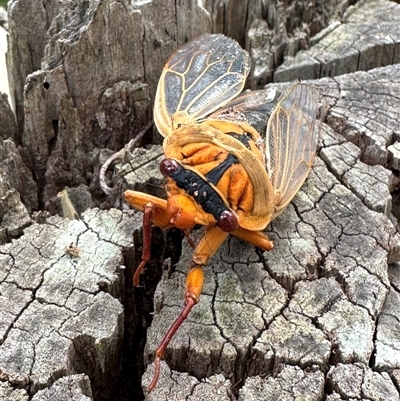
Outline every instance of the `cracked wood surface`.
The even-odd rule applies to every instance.
[[[274,74],[274,82],[289,81],[295,79],[313,79],[323,77],[335,76],[360,70],[368,70],[377,67],[400,63],[400,32],[398,28],[399,24],[400,5],[395,2],[386,0],[365,0],[357,3],[354,7],[350,7],[344,14],[341,21],[332,19],[329,26],[312,39],[313,46],[308,50],[297,53],[295,57],[287,57],[282,65],[278,67]]]
[[[255,63],[249,84],[256,87],[268,81],[341,74],[352,70],[382,68],[313,81],[330,105],[321,137],[317,160],[308,180],[287,210],[267,228],[276,245],[274,251],[262,254],[236,238],[229,238],[206,268],[206,283],[200,302],[168,347],[159,385],[146,400],[329,400],[399,400],[400,378],[400,330],[398,311],[400,306],[399,207],[400,114],[399,21],[398,4],[388,1],[361,0],[339,20],[351,1],[330,1],[305,7],[305,2],[292,2],[277,8],[274,2],[203,2],[211,13],[213,29],[237,38],[249,51]],[[209,30],[209,18],[196,2],[100,0],[85,2],[37,2],[12,0],[8,62],[11,67],[11,86],[19,129],[3,96],[0,100],[0,152],[2,156],[0,218],[2,225],[0,257],[0,399],[44,401],[120,399],[115,396],[118,375],[137,376],[140,369],[121,373],[125,336],[139,324],[123,306],[125,294],[125,254],[133,252],[132,233],[141,226],[141,215],[93,209],[84,213],[80,222],[42,215],[20,236],[39,200],[51,211],[56,192],[69,185],[84,209],[98,203],[97,172],[103,158],[118,149],[147,123],[160,70],[172,52],[187,39]],[[144,354],[147,369],[142,380],[145,389],[151,378],[153,351],[182,305],[184,281],[192,251],[184,240],[182,256],[171,277],[166,271],[155,294],[155,312]],[[158,165],[163,152],[160,146],[133,150],[130,162],[115,169],[114,181],[123,176],[125,186],[163,196]],[[122,206],[119,186],[107,205]],[[318,31],[337,18],[328,28],[308,42],[308,33]],[[276,70],[284,55],[294,56],[298,49],[305,49]],[[79,248],[78,257],[67,253],[71,243]],[[135,400],[142,395],[134,393],[127,395]],[[30,179],[29,167],[39,185]],[[138,264],[130,259],[129,271]],[[155,275],[149,266],[147,276]]]
[[[52,398],[51,394],[70,387],[71,392],[82,391],[82,400],[91,398],[91,384],[106,394],[107,388],[118,373],[115,368],[120,362],[124,331],[124,318],[122,302],[124,295],[124,262],[122,250],[132,248],[131,236],[134,229],[141,224],[139,218],[132,218],[118,210],[101,211],[93,209],[86,212],[80,220],[69,220],[58,217],[50,217],[45,224],[32,224],[21,238],[1,247],[0,252],[1,265],[0,290],[1,319],[0,330],[0,367],[1,377],[6,380],[0,390],[0,399],[12,398],[13,393],[6,383],[10,383],[14,389],[29,387],[30,394],[35,394],[34,400],[62,399],[69,400],[76,399],[64,394],[63,398]],[[91,376],[92,384],[85,375],[68,378],[69,372],[83,372]],[[74,244],[81,250],[74,256],[68,253],[69,244]],[[44,391],[50,381],[51,387]]]
[[[328,126],[321,133],[319,156],[306,183],[287,210],[272,223],[267,231],[275,244],[273,251],[258,255],[251,246],[230,237],[206,268],[206,282],[201,300],[171,343],[165,357],[170,368],[189,373],[192,377],[187,380],[187,374],[171,373],[164,363],[160,385],[146,399],[153,400],[184,399],[180,394],[191,392],[204,385],[210,386],[208,379],[201,383],[193,377],[203,378],[211,376],[214,390],[219,389],[226,394],[219,399],[229,399],[232,389],[220,383],[220,372],[228,377],[233,387],[239,385],[239,400],[292,399],[320,400],[324,398],[326,385],[332,389],[329,400],[346,400],[349,376],[356,374],[361,377],[359,385],[350,383],[356,398],[400,399],[393,374],[400,366],[398,322],[394,313],[400,294],[390,283],[388,265],[399,259],[399,236],[391,220],[389,171],[378,165],[367,165],[360,160],[366,154]],[[335,113],[343,94],[350,98],[353,89],[358,92],[359,75],[370,78],[363,81],[363,107],[375,111],[374,121],[379,120],[379,113],[399,113],[400,67],[394,66],[365,73],[357,73],[327,81],[319,86],[328,89],[335,84],[337,90],[335,104],[329,111],[328,116]],[[164,278],[155,295],[155,316],[148,336],[145,357],[149,363],[158,343],[182,305],[184,280],[192,251],[187,244],[183,251],[183,257],[170,279]],[[378,86],[385,83],[389,75],[392,85],[393,108],[377,109],[375,95],[369,96],[368,82]],[[151,364],[143,379],[144,386],[149,383],[153,369]],[[356,176],[359,180],[344,180],[345,175]],[[397,129],[388,120],[386,129]],[[340,162],[347,167],[340,172]],[[394,266],[391,272],[399,274]]]

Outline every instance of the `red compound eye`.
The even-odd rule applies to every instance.
[[[165,176],[169,176],[170,175],[177,170],[179,166],[178,162],[172,159],[166,158],[160,162],[160,169],[161,173]]]
[[[234,232],[238,227],[239,226],[237,217],[234,212],[230,210],[226,210],[221,213],[219,221],[217,224],[223,231],[228,232]]]

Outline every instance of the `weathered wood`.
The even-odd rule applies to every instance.
[[[32,399],[32,401],[52,401],[56,400],[61,401],[91,401],[93,398],[89,378],[85,375],[82,374],[78,375],[73,375],[60,378],[48,388],[38,391]]]
[[[52,2],[46,2],[46,8],[43,3],[24,1],[12,1],[9,8],[9,29],[7,59],[7,66],[9,77],[10,93],[16,115],[19,128],[19,135],[17,143],[21,143],[21,133],[23,128],[24,112],[24,103],[23,99],[25,79],[31,73],[40,69],[41,61],[47,41],[46,38],[46,32],[57,10],[54,9]]]
[[[285,401],[301,399],[307,401],[321,400],[324,396],[324,388],[325,380],[324,376],[320,371],[311,369],[306,371],[296,366],[284,366],[281,371],[274,376],[263,380],[259,377],[253,377],[248,380],[245,385],[240,391],[238,401],[280,400]]]
[[[193,0],[181,4],[171,1],[129,2],[125,0],[82,1],[64,2],[50,0],[45,4],[33,4],[29,1],[12,1],[9,7],[10,23],[8,62],[12,85],[11,93],[15,107],[20,135],[17,142],[23,146],[21,152],[25,161],[34,172],[38,180],[40,199],[43,203],[51,202],[57,193],[66,186],[88,185],[93,193],[98,189],[98,176],[91,173],[99,163],[97,148],[107,148],[117,151],[147,124],[151,117],[151,99],[154,95],[158,78],[165,61],[174,50],[185,41],[209,30],[209,15]]]
[[[14,237],[21,235],[24,228],[30,224],[30,218],[29,213],[38,208],[37,186],[32,177],[32,174],[23,161],[17,148],[14,141],[18,138],[18,131],[16,121],[8,100],[8,96],[0,92],[0,244],[5,243]]]
[[[398,65],[315,81],[330,104],[321,139],[318,157],[309,179],[287,210],[267,229],[276,247],[267,255],[232,237],[224,244],[206,268],[206,281],[202,299],[167,349],[160,382],[148,400],[290,400],[399,399],[400,368],[398,319],[400,279],[398,262],[400,245],[397,223],[400,213],[397,203],[399,159],[400,70]],[[3,141],[2,160],[11,152],[13,167],[3,175],[12,177],[13,202],[3,204],[6,214],[19,205],[25,208],[5,241],[18,234],[29,221],[27,194],[38,193],[28,178],[33,173],[39,184],[39,200],[51,213],[58,211],[56,193],[69,185],[68,193],[79,211],[104,201],[99,194],[98,173],[103,160],[120,148],[150,120],[151,102],[162,66],[179,44],[211,29],[209,16],[196,2],[103,0],[37,3],[26,0],[10,1],[9,72],[12,78],[12,94],[17,113],[18,133],[11,122],[11,135],[30,171],[26,170],[12,141]],[[30,226],[20,238],[0,247],[0,399],[39,400],[141,399],[143,392],[122,390],[116,376],[138,377],[143,368],[137,360],[129,370],[121,352],[134,349],[136,340],[144,341],[141,325],[146,326],[150,311],[136,309],[150,290],[146,287],[135,290],[135,303],[123,303],[131,287],[126,282],[137,263],[129,255],[133,254],[132,232],[141,227],[141,217],[112,210],[103,213],[95,209],[84,213],[82,222],[55,218]],[[322,65],[314,62],[315,50],[325,41],[342,44],[339,33],[344,31],[354,39],[362,17],[365,36],[350,46],[325,49],[326,73],[346,72],[356,47],[361,60],[378,61],[377,66],[398,61],[398,5],[388,1],[380,2],[380,24],[374,17],[377,2],[362,1],[346,15],[347,20],[309,42],[309,36],[325,27],[329,20],[339,18],[351,1],[318,2],[287,2],[277,8],[276,2],[204,2],[213,15],[213,29],[237,38],[249,50],[255,63],[249,83],[256,87],[271,79],[282,58],[314,44],[309,51],[296,56],[307,63],[299,68],[313,78]],[[144,355],[147,370],[142,378],[143,390],[152,378],[154,349],[182,306],[184,281],[192,251],[184,240],[181,261],[165,274],[155,294],[155,313]],[[124,207],[120,189],[127,186],[163,197],[162,179],[158,167],[162,152],[160,145],[134,150],[109,178],[117,186],[103,205]],[[275,77],[291,73],[289,59]],[[372,64],[358,62],[357,68],[370,68]],[[144,275],[155,276],[150,263]],[[371,40],[372,32],[381,34],[380,40]],[[128,274],[121,266],[129,262]],[[161,243],[155,245],[162,254]]]
[[[8,242],[14,237],[21,235],[24,228],[28,226],[31,222],[29,213],[38,207],[37,190],[37,186],[31,177],[31,173],[23,162],[19,153],[14,143],[11,139],[3,140],[0,136],[0,158],[1,162],[0,169],[0,244]]]
[[[32,177],[31,172],[23,162],[15,144],[11,139],[4,140],[0,138],[0,158],[2,162],[0,173],[2,180],[2,185],[8,184],[10,187],[15,188],[20,195],[24,205],[25,205],[30,212],[38,208],[37,190],[37,186]]]
[[[123,248],[132,248],[131,236],[134,229],[139,226],[140,220],[130,218],[116,209],[104,212],[94,209],[85,213],[82,220],[68,220],[57,217],[49,218],[46,224],[36,224],[26,229],[24,236],[10,244],[2,246],[0,255],[2,268],[0,280],[1,322],[0,370],[2,378],[18,388],[29,386],[29,393],[33,394],[49,385],[60,377],[84,371],[88,374],[98,396],[99,390],[104,396],[115,391],[115,381],[120,371],[121,352],[124,338],[124,317],[122,304],[125,294]],[[67,386],[70,379],[66,378],[63,385],[55,383],[35,398],[39,400],[58,399],[49,397],[58,388]],[[77,248],[74,254],[68,251],[72,243]],[[90,385],[86,377],[86,387],[90,389]],[[82,388],[78,383],[81,378],[73,385]],[[65,396],[65,400],[76,399]],[[90,395],[82,389],[83,394]]]
[[[328,381],[329,385],[332,390],[332,394],[326,399],[330,401],[348,399],[377,399],[398,400],[399,396],[398,391],[395,387],[391,379],[387,373],[383,373],[375,372],[365,365],[359,364],[355,364],[347,365],[339,364],[328,373]]]
[[[274,74],[274,82],[291,81],[297,79],[312,79],[335,76],[360,70],[368,70],[377,67],[400,63],[400,33],[398,27],[400,23],[400,5],[388,0],[362,0],[346,11],[341,22],[337,21],[331,21],[331,25],[312,40],[314,44],[308,51],[301,51],[293,57],[287,57],[282,65],[278,67]]]
[[[156,196],[162,197],[165,195],[164,184],[164,178],[160,172],[159,167],[160,162],[163,157],[162,145],[154,145],[147,149],[140,148],[134,149],[131,154],[127,154],[127,158],[121,166],[119,166],[117,175],[122,176],[128,187],[138,191],[150,193]]]
[[[204,3],[212,18],[212,32],[225,34],[235,39],[248,50],[254,63],[254,67],[251,71],[249,81],[252,88],[258,88],[273,81],[275,69],[280,66],[284,58],[293,56],[301,49],[308,49],[311,38],[323,29],[333,20],[340,19],[350,4],[354,4],[354,0],[330,0],[319,2],[298,1],[294,2],[278,2],[270,0],[233,0],[221,1],[205,0]],[[294,77],[285,81],[297,79]],[[309,75],[309,79],[315,77]]]
[[[32,174],[23,161],[14,141],[18,138],[18,131],[15,117],[9,104],[7,95],[0,93],[0,244],[5,243],[14,237],[21,235],[24,228],[30,224],[30,218],[29,213],[38,208],[37,186],[32,177]]]
[[[4,139],[12,138],[14,142],[17,137],[18,131],[16,121],[8,100],[8,96],[5,94],[0,92],[0,137]]]
[[[10,383],[6,382],[0,381],[0,399],[2,399],[10,401],[28,401],[28,393],[23,389],[15,389]]]

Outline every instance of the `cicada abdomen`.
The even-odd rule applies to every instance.
[[[194,250],[187,278],[184,308],[166,334],[156,352],[154,378],[148,389],[154,388],[158,380],[160,361],[170,340],[199,298],[204,280],[202,267],[215,252],[230,233],[266,250],[272,250],[273,244],[262,230],[287,206],[306,178],[315,157],[319,125],[319,93],[307,84],[298,83],[279,96],[271,89],[249,92],[240,95],[250,68],[250,59],[247,53],[233,40],[222,35],[206,35],[186,44],[172,55],[164,67],[157,89],[154,110],[154,120],[159,131],[164,137],[163,147],[165,156],[159,167],[166,178],[167,200],[138,192],[126,191],[125,198],[131,205],[144,212],[144,248],[143,259],[134,276],[134,284],[138,284],[140,273],[149,257],[150,223],[163,228],[174,226],[188,231],[198,224],[205,226],[204,233]]]

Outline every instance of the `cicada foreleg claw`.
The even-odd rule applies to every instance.
[[[150,195],[135,191],[127,190],[124,195],[126,200],[130,205],[143,212],[143,247],[141,263],[139,265],[134,274],[133,281],[134,286],[139,286],[139,277],[150,257],[151,235],[151,227],[152,225],[164,228],[170,227],[171,225],[166,217],[167,201]]]
[[[146,264],[150,259],[151,234],[151,220],[155,207],[155,205],[149,202],[143,207],[143,248],[142,252],[141,261],[134,274],[133,279],[133,285],[137,288],[139,285],[139,277],[144,268]]]

